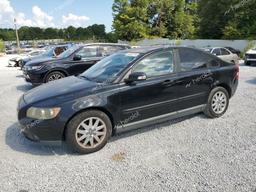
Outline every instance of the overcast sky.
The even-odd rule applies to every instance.
[[[85,27],[92,24],[105,24],[107,31],[111,31],[112,19],[112,6],[113,0],[0,0],[0,28],[4,28],[9,27],[13,28],[13,19],[16,18],[19,26],[36,26],[45,28],[46,27],[54,27],[61,28],[66,27],[72,25],[76,27]]]

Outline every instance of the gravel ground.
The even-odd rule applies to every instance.
[[[219,119],[208,119],[202,114],[195,115],[173,121],[167,122],[120,135],[112,138],[105,148],[93,154],[85,155],[72,154],[65,146],[59,147],[50,147],[38,145],[27,140],[21,135],[17,127],[16,107],[18,98],[26,91],[32,88],[30,84],[26,83],[21,76],[21,71],[16,68],[6,68],[7,62],[7,56],[0,58],[0,108],[1,112],[0,121],[0,191],[24,191],[144,191],[240,191],[256,192],[256,103],[256,67],[241,66],[240,83],[236,94],[232,99],[227,113]]]

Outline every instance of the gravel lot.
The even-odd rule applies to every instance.
[[[187,117],[116,136],[108,144],[105,148],[98,152],[88,155],[82,155],[72,154],[65,146],[59,147],[50,147],[38,145],[27,140],[20,133],[17,127],[16,107],[18,98],[32,86],[23,80],[21,71],[16,68],[7,68],[7,56],[0,58],[0,111],[0,191],[24,191],[144,191],[240,191],[256,192],[256,67],[241,66],[240,83],[236,94],[232,99],[227,113],[219,119],[208,119],[202,114]]]

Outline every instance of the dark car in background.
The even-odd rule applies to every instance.
[[[82,73],[103,58],[121,50],[128,49],[131,47],[130,46],[121,44],[93,43],[93,44],[77,45],[72,47],[55,58],[43,58],[35,60],[30,61],[23,67],[23,71],[26,81],[30,82],[35,85],[40,84],[59,79],[69,76],[73,75],[77,75]]]
[[[74,150],[80,153],[89,153],[97,151],[103,147],[114,133],[136,128],[203,111],[209,117],[214,118],[222,116],[228,108],[229,100],[235,93],[238,83],[239,69],[238,65],[226,62],[213,55],[196,49],[185,47],[167,47],[159,46],[121,51],[103,59],[79,76],[72,76],[45,84],[29,91],[20,98],[18,106],[18,118],[24,135],[31,140],[39,142],[49,142],[65,140]]]
[[[22,69],[23,67],[26,63],[27,63],[31,61],[34,61],[42,59],[48,59],[53,58],[59,55],[68,49],[72,46],[74,45],[70,44],[63,44],[65,45],[61,45],[49,46],[48,49],[47,47],[45,52],[37,56],[33,57],[27,57],[23,59],[20,60],[19,65]]]

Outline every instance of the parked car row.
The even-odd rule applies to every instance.
[[[127,45],[113,44],[99,44],[73,46],[55,58],[50,57],[33,59],[25,64],[23,68],[27,81],[38,84],[48,82],[25,93],[20,99],[18,105],[18,117],[22,132],[29,139],[33,141],[47,143],[66,141],[74,150],[80,153],[89,153],[97,151],[104,147],[111,136],[116,133],[191,114],[203,112],[209,117],[214,118],[222,116],[227,110],[229,103],[229,99],[233,96],[237,89],[239,73],[239,66],[231,62],[223,60],[202,50],[186,47],[160,46],[144,47],[132,49]]]
[[[239,59],[240,59],[237,53],[237,51],[236,51],[232,48],[216,47],[206,47],[208,48],[204,48],[203,50],[217,56],[218,57],[225,61],[235,63],[233,64],[238,64]]]

